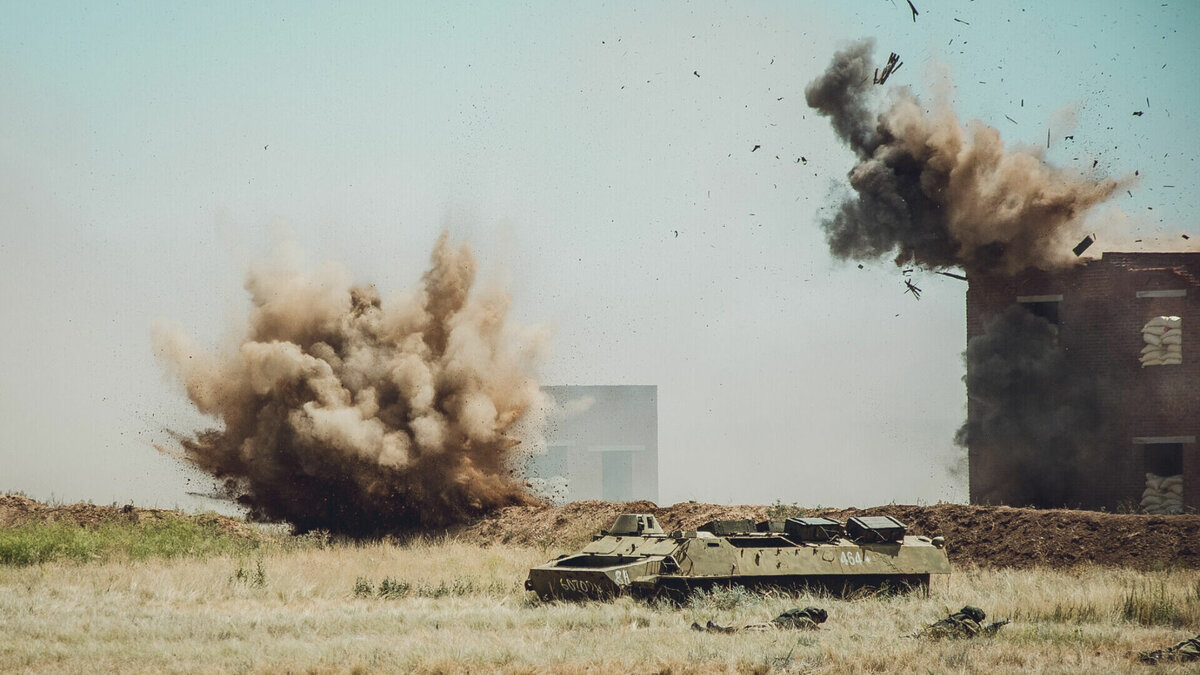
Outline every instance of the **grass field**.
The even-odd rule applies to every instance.
[[[1162,647],[1194,634],[1200,625],[1200,591],[1194,571],[1139,572],[1100,568],[1054,571],[958,570],[928,597],[914,595],[843,600],[824,597],[761,597],[728,590],[696,598],[682,608],[631,601],[578,604],[536,602],[521,589],[526,570],[558,553],[534,548],[478,546],[465,541],[328,545],[313,539],[300,542],[282,540],[226,552],[202,546],[168,557],[116,552],[83,563],[64,555],[55,562],[0,566],[0,671],[67,672],[145,671],[290,672],[724,672],[1151,672],[1132,658],[1132,652]],[[974,640],[929,641],[905,636],[967,603],[982,606],[992,618],[1009,617],[1014,621],[996,636]],[[692,621],[732,623],[769,619],[789,607],[811,604],[826,607],[831,618],[819,631],[711,634],[690,630]],[[1194,664],[1155,667],[1152,672],[1194,672]]]
[[[112,560],[133,560],[240,553],[252,551],[265,541],[224,530],[215,518],[168,516],[151,522],[137,522],[119,518],[111,518],[98,523],[93,527],[80,527],[74,523],[61,521],[45,522],[33,521],[0,529],[0,565],[28,565],[56,561],[90,562]]]

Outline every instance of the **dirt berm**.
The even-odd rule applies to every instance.
[[[1165,516],[948,504],[927,506],[893,505],[859,509],[811,509],[803,515],[821,515],[842,519],[856,515],[892,515],[909,526],[909,534],[945,537],[951,562],[989,567],[1068,567],[1086,563],[1147,569],[1200,566],[1200,515]],[[768,506],[723,506],[689,502],[661,508],[648,501],[621,503],[582,500],[559,507],[509,507],[463,529],[462,533],[486,542],[539,545],[565,552],[589,539],[591,533],[610,525],[619,513],[640,512],[654,513],[665,530],[692,529],[710,520],[746,518],[757,521],[767,519]]]
[[[212,513],[193,514],[167,509],[143,508],[131,506],[106,506],[83,503],[64,505],[49,505],[21,495],[0,494],[0,527],[11,527],[30,522],[52,522],[73,523],[90,529],[114,520],[141,523],[160,521],[170,518],[184,518],[194,520],[202,524],[215,526],[223,532],[256,539],[262,535],[253,527],[239,520]]]
[[[892,515],[908,525],[910,534],[945,537],[952,563],[996,567],[1030,567],[1042,565],[1059,568],[1089,563],[1149,570],[1173,567],[1200,567],[1200,515],[1165,516],[948,504],[928,506],[893,505],[859,509],[808,509],[801,515],[824,515],[840,519],[856,515]],[[728,506],[686,502],[663,508],[647,501],[628,502],[580,501],[560,507],[538,506],[508,507],[450,532],[483,544],[503,543],[539,546],[561,553],[575,550],[622,513],[639,512],[655,514],[665,530],[693,529],[710,520],[731,519],[766,520],[768,506]],[[145,523],[171,517],[193,518],[214,524],[225,531],[249,537],[262,536],[257,529],[239,520],[213,514],[191,515],[172,510],[84,504],[47,505],[20,495],[0,495],[0,528],[31,521],[63,521],[91,527],[116,518]]]

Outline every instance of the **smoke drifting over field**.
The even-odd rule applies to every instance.
[[[1097,428],[1101,421],[1097,379],[1071,362],[1057,342],[1057,327],[1020,306],[1012,306],[987,327],[987,332],[972,339],[967,346],[967,389],[980,413],[960,427],[955,441],[961,445],[980,444],[1005,451],[988,453],[1000,463],[980,472],[994,482],[972,498],[982,502],[1057,507],[1067,504],[1075,497],[1071,492],[1082,457],[1096,462],[1101,450]]]
[[[1081,236],[1081,216],[1121,187],[1117,180],[1090,180],[1079,173],[1047,164],[1035,149],[1007,149],[997,130],[978,121],[962,125],[948,101],[940,100],[928,111],[907,87],[890,89],[881,108],[875,99],[873,40],[862,40],[837,53],[826,71],[806,87],[807,104],[830,119],[835,131],[859,157],[848,178],[855,193],[822,223],[832,254],[843,259],[873,259],[894,254],[896,265],[918,265],[928,269],[961,267],[970,272],[1014,273],[1030,267],[1050,269],[1071,263],[1071,247]]]
[[[495,507],[533,502],[507,468],[520,424],[530,424],[544,406],[538,385],[530,373],[541,338],[540,330],[515,327],[505,321],[510,302],[504,291],[473,292],[476,264],[468,246],[453,247],[443,234],[416,291],[383,301],[373,286],[353,286],[341,266],[327,264],[311,272],[301,271],[297,260],[279,259],[252,269],[245,284],[252,300],[248,332],[234,351],[207,355],[178,329],[160,323],[153,330],[158,358],[185,383],[189,398],[201,412],[219,418],[224,428],[204,431],[183,443],[188,461],[219,478],[259,517],[287,520],[300,530],[319,528],[348,533],[367,533],[452,523]]]

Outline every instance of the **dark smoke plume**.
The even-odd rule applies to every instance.
[[[224,428],[206,430],[183,442],[186,459],[225,482],[257,518],[289,521],[300,531],[321,528],[336,532],[365,534],[449,524],[499,506],[533,502],[508,470],[518,425],[545,408],[539,387],[529,373],[540,340],[538,330],[523,330],[505,323],[510,301],[504,292],[472,293],[476,262],[467,246],[452,247],[443,233],[432,254],[432,263],[416,292],[384,302],[372,286],[352,286],[344,269],[332,264],[304,273],[295,261],[280,261],[253,269],[245,282],[252,299],[248,330],[236,349],[217,355],[202,352],[178,328],[157,324],[154,333],[157,355],[184,383],[189,397],[201,412],[219,418]]]
[[[956,435],[957,444],[986,447],[989,465],[977,473],[993,482],[971,497],[977,502],[1052,507],[1064,506],[1079,498],[1073,492],[1082,458],[1096,461],[1101,418],[1097,378],[1072,362],[1058,344],[1058,327],[1020,306],[1013,306],[997,317],[984,334],[971,339],[966,350],[967,370],[966,382],[975,412]]]
[[[822,224],[832,253],[842,259],[874,259],[893,254],[897,265],[918,265],[931,270],[960,267],[970,272],[1015,273],[1030,267],[1049,269],[1072,264],[1071,247],[1080,238],[1082,214],[1114,193],[1121,185],[1115,180],[1092,181],[1076,172],[1048,165],[1035,150],[1006,149],[998,130],[977,121],[962,125],[948,102],[939,101],[927,112],[908,87],[890,89],[885,106],[874,100],[872,40],[862,40],[837,53],[826,71],[806,87],[807,104],[830,119],[834,129],[859,158],[848,177],[854,193]]]

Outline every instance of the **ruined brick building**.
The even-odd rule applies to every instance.
[[[972,275],[967,294],[968,371],[968,443],[970,500],[974,503],[1000,503],[1116,509],[1136,507],[1155,513],[1200,509],[1200,323],[1200,253],[1105,253],[1102,257],[1059,272],[1032,271],[1013,277]],[[1013,306],[1041,319],[1056,327],[1047,330],[1049,350],[1003,345],[1000,324],[1018,314]],[[1009,334],[1046,327],[1037,321]],[[1046,363],[1047,376],[1029,374]]]

